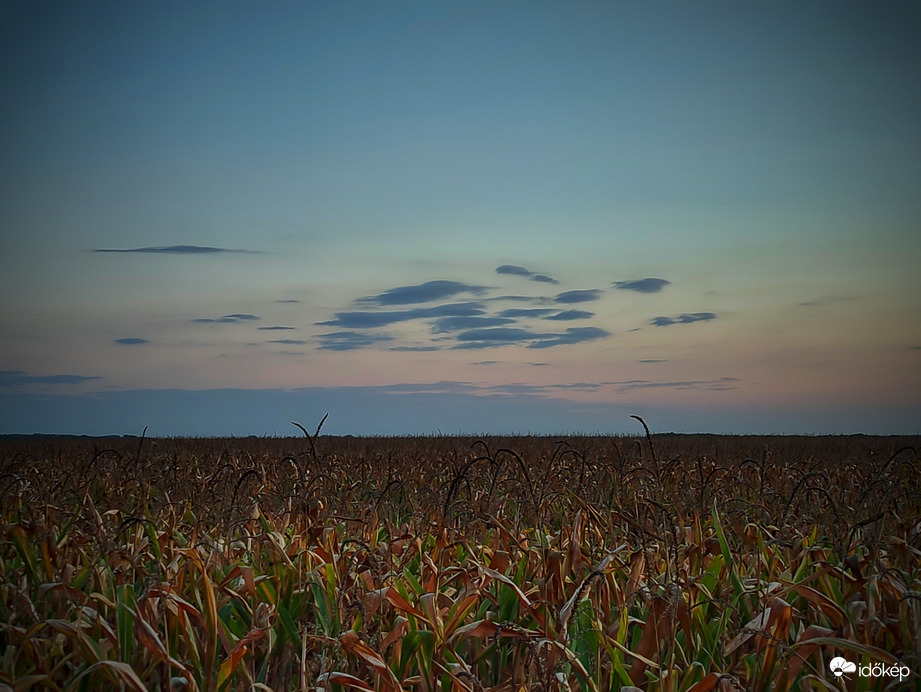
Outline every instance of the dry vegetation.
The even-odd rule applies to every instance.
[[[687,436],[555,438],[338,438],[322,436],[277,439],[41,439],[0,441],[0,690],[454,690],[643,690],[656,691],[862,689],[913,689],[921,672],[921,498],[915,438],[782,438]],[[827,664],[836,654],[861,663],[900,662],[914,671],[908,680],[834,677]]]

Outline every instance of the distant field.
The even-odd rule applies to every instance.
[[[921,491],[917,437],[739,437],[660,435],[635,437],[343,438],[310,434],[297,438],[171,439],[115,438],[0,439],[0,690],[358,690],[481,691],[639,689],[657,691],[921,689]],[[829,667],[837,656],[853,664],[834,672]]]

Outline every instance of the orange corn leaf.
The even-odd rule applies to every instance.
[[[480,620],[459,628],[454,632],[454,637],[459,637],[463,636],[477,638],[485,638],[501,636],[526,639],[540,636],[540,633],[532,630],[501,624],[488,620]]]
[[[640,684],[644,677],[644,673],[648,665],[648,661],[653,660],[657,657],[661,641],[665,640],[670,636],[672,623],[668,617],[667,601],[661,597],[655,597],[650,604],[646,622],[643,627],[640,640],[635,653],[639,655],[633,663],[629,672],[629,676],[634,683]]]
[[[411,604],[397,591],[395,587],[389,587],[384,594],[384,597],[396,608],[423,620],[430,625],[433,625],[420,610]]]
[[[712,692],[718,685],[720,678],[716,673],[710,673],[701,680],[690,688],[687,692]]]

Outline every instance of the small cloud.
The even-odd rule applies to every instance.
[[[296,299],[281,299],[274,301],[275,303],[284,304],[295,304],[300,303],[300,301]]]
[[[125,345],[133,345],[144,344],[149,343],[147,339],[132,337],[127,337],[114,340],[114,343]]]
[[[259,317],[251,314],[235,313],[216,318],[198,318],[191,321],[199,323],[239,323],[246,321],[259,320]]]
[[[299,345],[309,343],[305,340],[299,339],[277,339],[275,340],[270,340],[266,343],[272,343],[294,345]]]
[[[500,274],[508,274],[521,276],[530,278],[530,280],[540,282],[552,284],[557,284],[560,282],[549,276],[542,274],[536,274],[522,266],[514,265],[502,265],[496,268],[496,272]]]
[[[500,362],[496,360],[485,360],[483,361],[477,361],[472,363],[472,365],[482,366],[493,365],[497,364]]]
[[[141,253],[164,254],[206,254],[229,253],[262,254],[260,251],[241,250],[207,246],[187,245],[171,245],[169,246],[152,246],[136,248],[122,249],[110,248],[94,249],[93,252],[98,253]]]
[[[643,363],[657,363],[668,362],[667,360],[663,359],[642,359],[638,362]]]
[[[100,376],[83,376],[67,374],[49,375],[38,376],[30,375],[25,371],[17,370],[0,371],[0,388],[16,388],[24,385],[39,384],[78,384],[86,381],[102,379]]]
[[[529,365],[537,367],[540,367],[549,365],[549,363],[545,362],[530,362]]]
[[[263,330],[271,331],[294,330],[296,327],[289,326],[263,326],[256,329]]]
[[[558,321],[567,321],[590,318],[594,316],[594,313],[585,311],[575,310],[567,310],[547,317],[544,319]]]
[[[581,328],[568,328],[565,334],[554,335],[550,338],[532,343],[528,347],[534,349],[540,349],[572,344],[609,337],[611,334],[605,330],[595,327],[583,327]]]
[[[494,270],[499,274],[509,274],[529,277],[533,276],[533,273],[524,267],[515,265],[501,265]]]
[[[644,293],[656,293],[661,291],[666,286],[672,282],[659,278],[650,278],[652,277],[638,280],[624,281],[618,281],[611,283],[614,287],[620,290],[627,290]]]
[[[559,294],[555,297],[555,301],[559,303],[576,303],[593,301],[599,299],[601,291],[597,289],[590,289],[586,290],[573,290],[564,292]]]
[[[698,313],[687,313],[672,317],[658,316],[649,321],[652,326],[662,327],[677,324],[687,324],[700,321],[709,321],[717,318],[717,314],[710,312],[702,312]]]
[[[436,280],[417,285],[406,286],[394,288],[374,296],[356,301],[361,304],[374,304],[383,306],[422,303],[447,298],[462,293],[471,293],[479,296],[487,290],[485,286],[472,285],[454,281]]]
[[[359,332],[345,331],[336,332],[318,335],[322,345],[318,349],[339,351],[352,350],[368,347],[382,341],[391,341],[392,337],[384,335],[368,334]]]

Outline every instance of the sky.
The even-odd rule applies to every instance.
[[[291,420],[335,434],[638,433],[637,414],[656,432],[913,434],[921,431],[921,60],[921,2],[694,2],[415,2],[137,3],[1,2],[0,15],[0,433],[200,435],[299,435]]]

